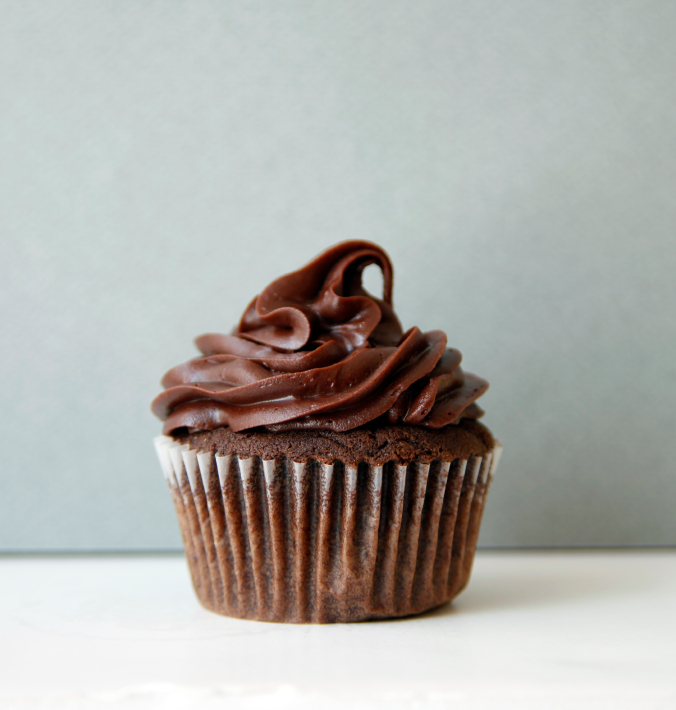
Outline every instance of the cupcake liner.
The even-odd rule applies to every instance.
[[[174,501],[195,591],[201,603],[212,611],[234,617],[283,622],[312,623],[344,622],[411,615],[437,606],[453,598],[466,586],[471,570],[485,498],[502,450],[499,445],[482,457],[400,465],[390,461],[381,466],[343,463],[293,462],[286,458],[270,460],[199,452],[168,437],[156,437],[155,446]]]

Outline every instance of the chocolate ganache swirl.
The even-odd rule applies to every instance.
[[[277,279],[250,303],[233,334],[205,334],[194,341],[203,355],[171,369],[161,381],[166,390],[152,402],[152,411],[165,422],[163,432],[169,435],[229,426],[234,432],[259,427],[272,431],[299,429],[344,431],[368,424],[406,424],[436,429],[484,414],[474,401],[489,387],[487,381],[462,371],[460,351],[446,348],[446,334],[437,330],[423,333],[415,326],[404,333],[392,307],[392,266],[386,253],[376,245],[359,240],[334,245],[302,269]],[[383,299],[375,298],[362,288],[362,271],[371,263],[379,266],[383,275]]]

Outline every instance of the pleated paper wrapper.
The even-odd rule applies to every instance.
[[[155,438],[156,449],[174,501],[195,591],[204,608],[233,617],[279,622],[312,623],[348,622],[416,614],[443,604],[458,594],[468,584],[486,495],[501,453],[500,445],[484,455],[450,461],[414,462],[403,466],[391,461],[381,466],[343,463],[294,462],[286,458],[270,460],[199,452],[164,436]]]

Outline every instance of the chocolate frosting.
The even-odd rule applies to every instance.
[[[462,371],[460,351],[446,348],[446,334],[437,330],[423,333],[415,326],[404,333],[392,307],[392,266],[386,253],[376,244],[354,240],[333,246],[301,269],[273,281],[248,307],[233,334],[205,334],[194,341],[203,355],[171,369],[161,381],[166,390],[152,402],[152,411],[165,422],[163,430],[167,435],[229,427],[235,432],[260,427],[272,432],[295,429],[345,431],[368,424],[405,424],[437,429],[465,418],[475,419],[484,414],[474,401],[488,389],[487,381]],[[383,273],[384,291],[382,300],[373,296],[362,288],[362,272],[369,264],[377,264]]]

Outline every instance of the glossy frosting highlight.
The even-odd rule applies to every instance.
[[[153,401],[152,410],[164,422],[164,433],[192,432],[229,426],[234,432],[260,427],[273,431],[296,429],[344,431],[371,423],[407,424],[437,429],[465,418],[478,418],[483,413],[474,402],[488,387],[486,380],[462,371],[460,352],[446,347],[446,335],[441,331],[421,332],[416,326],[404,333],[392,307],[392,266],[385,252],[375,244],[353,240],[336,245],[299,270],[275,280],[250,303],[233,335],[205,334],[194,341],[203,355],[171,369],[161,381],[166,390]],[[383,275],[383,299],[374,297],[362,288],[362,271],[371,263],[379,266]]]

